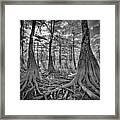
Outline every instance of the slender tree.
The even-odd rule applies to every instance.
[[[21,53],[21,61],[23,65],[24,63],[24,56],[23,58],[24,50],[24,45],[23,47],[24,43],[23,45],[24,41],[23,42],[24,34],[24,21],[22,20],[20,20],[20,26],[21,24],[20,31],[20,41]]]
[[[61,68],[61,41],[59,37],[59,64]]]
[[[72,46],[73,50],[73,58],[74,68],[77,69],[76,66],[75,54],[74,45],[74,38],[75,40],[74,35],[74,31],[73,33],[73,48]]]
[[[37,63],[39,67],[39,43],[37,41]]]
[[[51,47],[52,49],[52,44],[54,32],[55,20],[51,20],[51,24],[50,33],[51,33],[49,45],[49,55],[48,68],[49,73],[51,73],[55,71],[53,64],[52,56],[51,51],[52,53]]]

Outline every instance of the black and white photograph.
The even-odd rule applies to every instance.
[[[20,60],[20,100],[100,100],[100,20],[20,20]]]

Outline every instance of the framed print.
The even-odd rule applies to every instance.
[[[1,77],[1,114],[1,118],[4,119],[119,119],[119,2],[115,0],[107,1],[70,1],[2,1],[1,4]]]

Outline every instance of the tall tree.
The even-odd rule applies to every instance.
[[[76,64],[75,55],[74,42],[74,38],[75,40],[74,35],[74,31],[72,32],[73,36],[73,47],[72,45],[73,51],[73,61],[75,69],[76,69]]]
[[[69,50],[70,52],[69,53],[70,67],[75,70],[77,69],[76,62],[76,58],[75,51],[76,53],[75,49],[76,50],[75,48],[79,48],[76,46],[78,46],[77,42],[79,38],[78,35],[82,33],[81,32],[80,29],[81,31],[80,27],[81,28],[80,24],[80,20],[75,21],[71,20],[67,20],[69,21],[66,21],[66,24],[64,28],[65,30],[64,29],[66,36],[67,34],[67,39],[69,39]]]
[[[81,49],[80,53],[79,58],[77,69],[77,73],[74,79],[69,83],[65,85],[63,85],[63,87],[67,87],[77,84],[79,84],[81,88],[85,91],[85,93],[89,95],[90,98],[91,96],[91,99],[99,99],[100,91],[100,69],[96,59],[91,49],[90,42],[90,35],[89,31],[88,24],[87,20],[83,20],[81,21],[82,31],[82,40]]]
[[[59,37],[59,64],[61,68],[61,41]]]
[[[28,55],[28,59],[27,68],[29,69],[30,68],[34,68],[35,67],[36,69],[37,66],[34,55],[33,46],[34,46],[33,42],[33,38],[34,34],[36,21],[34,19],[32,22],[32,28],[30,36],[29,47]]]
[[[83,79],[81,79],[84,83],[85,81],[89,83],[89,82],[92,84],[89,84],[95,87],[95,88],[99,90],[100,85],[99,87],[100,77],[99,79],[100,75],[100,69],[97,61],[92,51],[90,44],[90,34],[88,26],[88,24],[87,20],[82,20],[82,37],[83,35],[82,41],[81,50],[78,63],[78,70],[79,72],[77,73],[81,73],[80,71],[82,70],[82,73],[85,73],[84,74],[85,79],[81,78]],[[80,76],[84,77],[82,75]]]
[[[41,93],[38,86],[37,80],[40,80],[41,77],[38,71],[38,67],[35,59],[33,48],[33,39],[35,28],[36,22],[34,19],[32,22],[32,28],[30,36],[29,46],[28,55],[27,70],[26,76],[24,81],[25,81],[23,85],[22,84],[21,93],[23,93],[23,98],[21,99],[25,99],[27,97],[28,93],[28,91],[25,92],[25,88],[26,90],[29,85],[30,82],[32,88],[36,90],[37,90],[37,91],[40,95]],[[28,99],[31,99],[29,97],[28,95]],[[32,90],[31,88],[30,90]]]
[[[49,55],[48,68],[49,73],[51,73],[55,71],[53,64],[52,56],[51,51],[52,53],[51,47],[52,49],[52,44],[54,32],[55,20],[51,20],[50,33],[51,33],[49,45]]]
[[[20,26],[21,24],[20,31],[20,41],[21,53],[21,61],[23,65],[24,63],[24,57],[23,56],[24,48],[23,44],[24,46],[23,42],[24,43],[23,39],[24,37],[24,21],[22,20],[20,20]]]
[[[39,67],[39,43],[37,41],[37,63]]]

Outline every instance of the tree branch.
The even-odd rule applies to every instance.
[[[48,39],[42,36],[36,35],[34,36],[37,37],[39,39],[41,39],[48,40]]]

